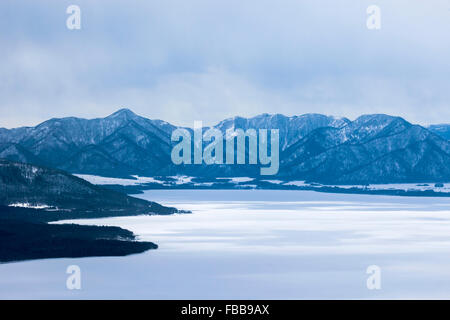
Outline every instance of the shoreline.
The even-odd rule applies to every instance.
[[[38,209],[8,207],[0,206],[0,241],[2,245],[0,249],[0,264],[30,261],[34,260],[60,258],[109,257],[127,256],[157,249],[158,245],[154,242],[137,240],[137,236],[132,232],[117,226],[87,226],[76,224],[64,224],[50,223],[66,220],[67,216],[61,215],[55,219],[48,219],[48,215],[58,215],[58,212],[53,211],[43,215],[44,210]],[[103,214],[96,217],[114,217],[114,215]],[[78,219],[86,218],[78,215]],[[134,216],[131,212],[128,216]]]
[[[142,194],[143,191],[150,190],[179,190],[183,189],[194,190],[300,190],[313,191],[325,193],[383,195],[413,197],[450,197],[450,183],[414,181],[398,183],[354,184],[341,184],[337,185],[312,182],[308,182],[303,180],[287,180],[265,179],[250,177],[228,177],[208,178],[189,176],[166,176],[144,177],[135,175],[127,178],[116,178],[83,174],[75,174],[76,176],[96,185],[131,195]]]
[[[311,191],[323,193],[342,194],[384,195],[389,196],[412,197],[450,197],[450,192],[438,192],[431,190],[415,190],[393,189],[367,189],[355,187],[351,187],[345,188],[337,186],[322,186],[318,187],[310,186],[306,186],[302,187],[298,186],[273,186],[269,187],[255,186],[238,186],[234,185],[226,186],[221,185],[215,186],[196,186],[188,185],[166,186],[140,185],[128,186],[111,184],[109,185],[100,185],[104,188],[107,188],[125,193],[129,195],[138,195],[148,190],[278,190],[301,191]]]

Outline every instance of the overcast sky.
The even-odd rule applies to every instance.
[[[209,125],[231,116],[251,116],[266,112],[296,115],[313,112],[353,118],[366,113],[385,113],[402,116],[412,122],[424,124],[450,122],[450,0],[413,1],[409,0],[329,0],[219,0],[79,1],[1,0],[0,8],[0,128],[35,124],[52,117],[76,116],[88,118],[106,116],[121,107],[126,107],[143,116],[165,120],[175,124],[192,126],[195,119]],[[66,26],[66,9],[71,3],[81,7],[81,30],[69,30]],[[366,26],[367,6],[377,4],[381,10],[381,30],[369,30]]]

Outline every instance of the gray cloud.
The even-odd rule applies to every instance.
[[[123,105],[151,118],[160,118],[177,124],[190,125],[197,119],[209,124],[234,115],[250,116],[263,112],[293,114],[317,112],[353,118],[364,113],[387,113],[403,116],[413,122],[423,123],[450,122],[450,81],[450,44],[448,32],[450,28],[450,1],[376,1],[382,11],[382,29],[370,32],[366,27],[366,7],[374,2],[344,0],[220,1],[199,0],[185,1],[75,1],[82,9],[82,30],[70,31],[65,28],[66,7],[74,1],[6,1],[0,3],[0,96],[1,126],[33,125],[50,117],[74,116],[89,117],[105,116]]]

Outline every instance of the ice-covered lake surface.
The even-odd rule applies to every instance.
[[[74,223],[121,226],[138,234],[140,239],[157,242],[159,249],[136,255],[121,257],[41,260],[0,265],[0,298],[121,299],[371,299],[450,298],[450,198],[402,197],[319,193],[310,191],[252,190],[150,190],[140,197],[183,209],[193,210],[192,214],[165,216],[144,216],[70,221]],[[77,264],[81,269],[82,290],[68,290],[66,286],[66,267]],[[381,268],[381,290],[368,290],[366,268],[374,264]]]

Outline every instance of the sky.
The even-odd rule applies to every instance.
[[[188,0],[130,0],[124,1],[66,0],[1,0],[0,8],[0,127],[32,126],[53,117],[76,116],[86,118],[105,117],[123,106],[147,118],[165,120],[176,125],[192,126],[194,121],[201,120],[207,126],[233,116],[254,116],[261,113],[281,113],[287,115],[320,113],[353,119],[362,114],[383,113],[400,116],[418,124],[450,123],[450,0],[413,1],[409,0]],[[77,4],[81,10],[81,30],[71,30],[66,27],[66,8]],[[369,30],[366,24],[369,15],[366,11],[370,5],[378,5],[381,13],[381,29]]]

